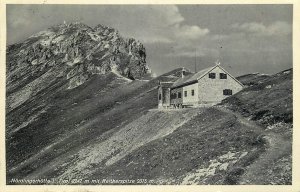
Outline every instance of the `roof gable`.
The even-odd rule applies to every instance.
[[[213,69],[217,67],[223,71],[228,75],[234,80],[242,86],[245,86],[233,76],[223,68],[219,65],[217,65],[212,69],[213,71]],[[209,73],[211,70],[209,71],[207,72]],[[201,77],[202,78],[204,75]]]
[[[218,67],[220,69],[230,76],[233,79],[242,86],[244,85],[240,82],[234,77],[223,68],[219,65],[215,65],[215,66],[207,68],[204,69],[197,72],[198,73],[188,75],[183,78],[181,78],[174,82],[174,85],[173,83],[172,88],[178,87],[193,83],[194,82],[196,82],[207,74],[214,69]]]

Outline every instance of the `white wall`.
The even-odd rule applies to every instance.
[[[198,103],[199,98],[198,97],[198,83],[196,83],[183,87],[183,91],[182,95],[183,99],[183,104],[186,105],[197,103]],[[193,97],[191,93],[193,89],[194,91],[194,95]],[[187,97],[185,97],[184,92],[187,91]]]
[[[219,73],[227,73],[218,67],[216,67],[210,72],[216,73],[216,77],[215,79],[211,79],[209,78],[209,74],[207,74],[198,81],[199,83],[198,95],[200,104],[201,103],[217,103],[229,96],[227,96],[223,95],[223,90],[226,89],[230,89],[232,90],[232,94],[234,94],[242,90],[243,86],[241,85],[231,77],[227,74],[227,79],[220,79],[220,77]]]

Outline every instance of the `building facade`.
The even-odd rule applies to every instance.
[[[182,77],[173,83],[174,84],[168,83],[169,84],[160,83],[158,90],[158,108],[171,108],[194,107],[204,105],[211,105],[216,104],[220,102],[227,97],[236,93],[243,89],[243,84],[241,83],[224,69],[220,65],[216,65],[216,66],[205,69],[193,74],[185,75],[185,68],[182,72]]]

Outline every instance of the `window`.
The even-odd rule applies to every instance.
[[[215,73],[209,73],[209,78],[214,79],[215,79]]]
[[[191,90],[191,95],[194,96],[194,90]]]
[[[184,96],[187,97],[187,91],[184,91]]]
[[[171,99],[176,99],[176,94],[174,93],[171,94]]]
[[[181,98],[181,92],[178,92],[178,98]]]
[[[230,89],[224,89],[223,91],[223,95],[232,95],[232,90]]]
[[[227,74],[223,73],[220,73],[220,79],[227,79]]]
[[[161,94],[159,94],[159,100],[161,100]]]

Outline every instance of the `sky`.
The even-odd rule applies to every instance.
[[[23,41],[31,35],[57,24],[78,21],[93,27],[99,24],[107,25],[118,30],[123,37],[132,37],[143,43],[146,49],[147,57],[147,63],[155,74],[159,75],[179,67],[186,67],[193,71],[198,70],[215,65],[215,61],[220,61],[221,65],[234,76],[258,72],[268,74],[272,74],[292,67],[293,56],[292,43],[292,37],[293,9],[292,5],[44,5],[26,5],[7,5],[7,45]]]

